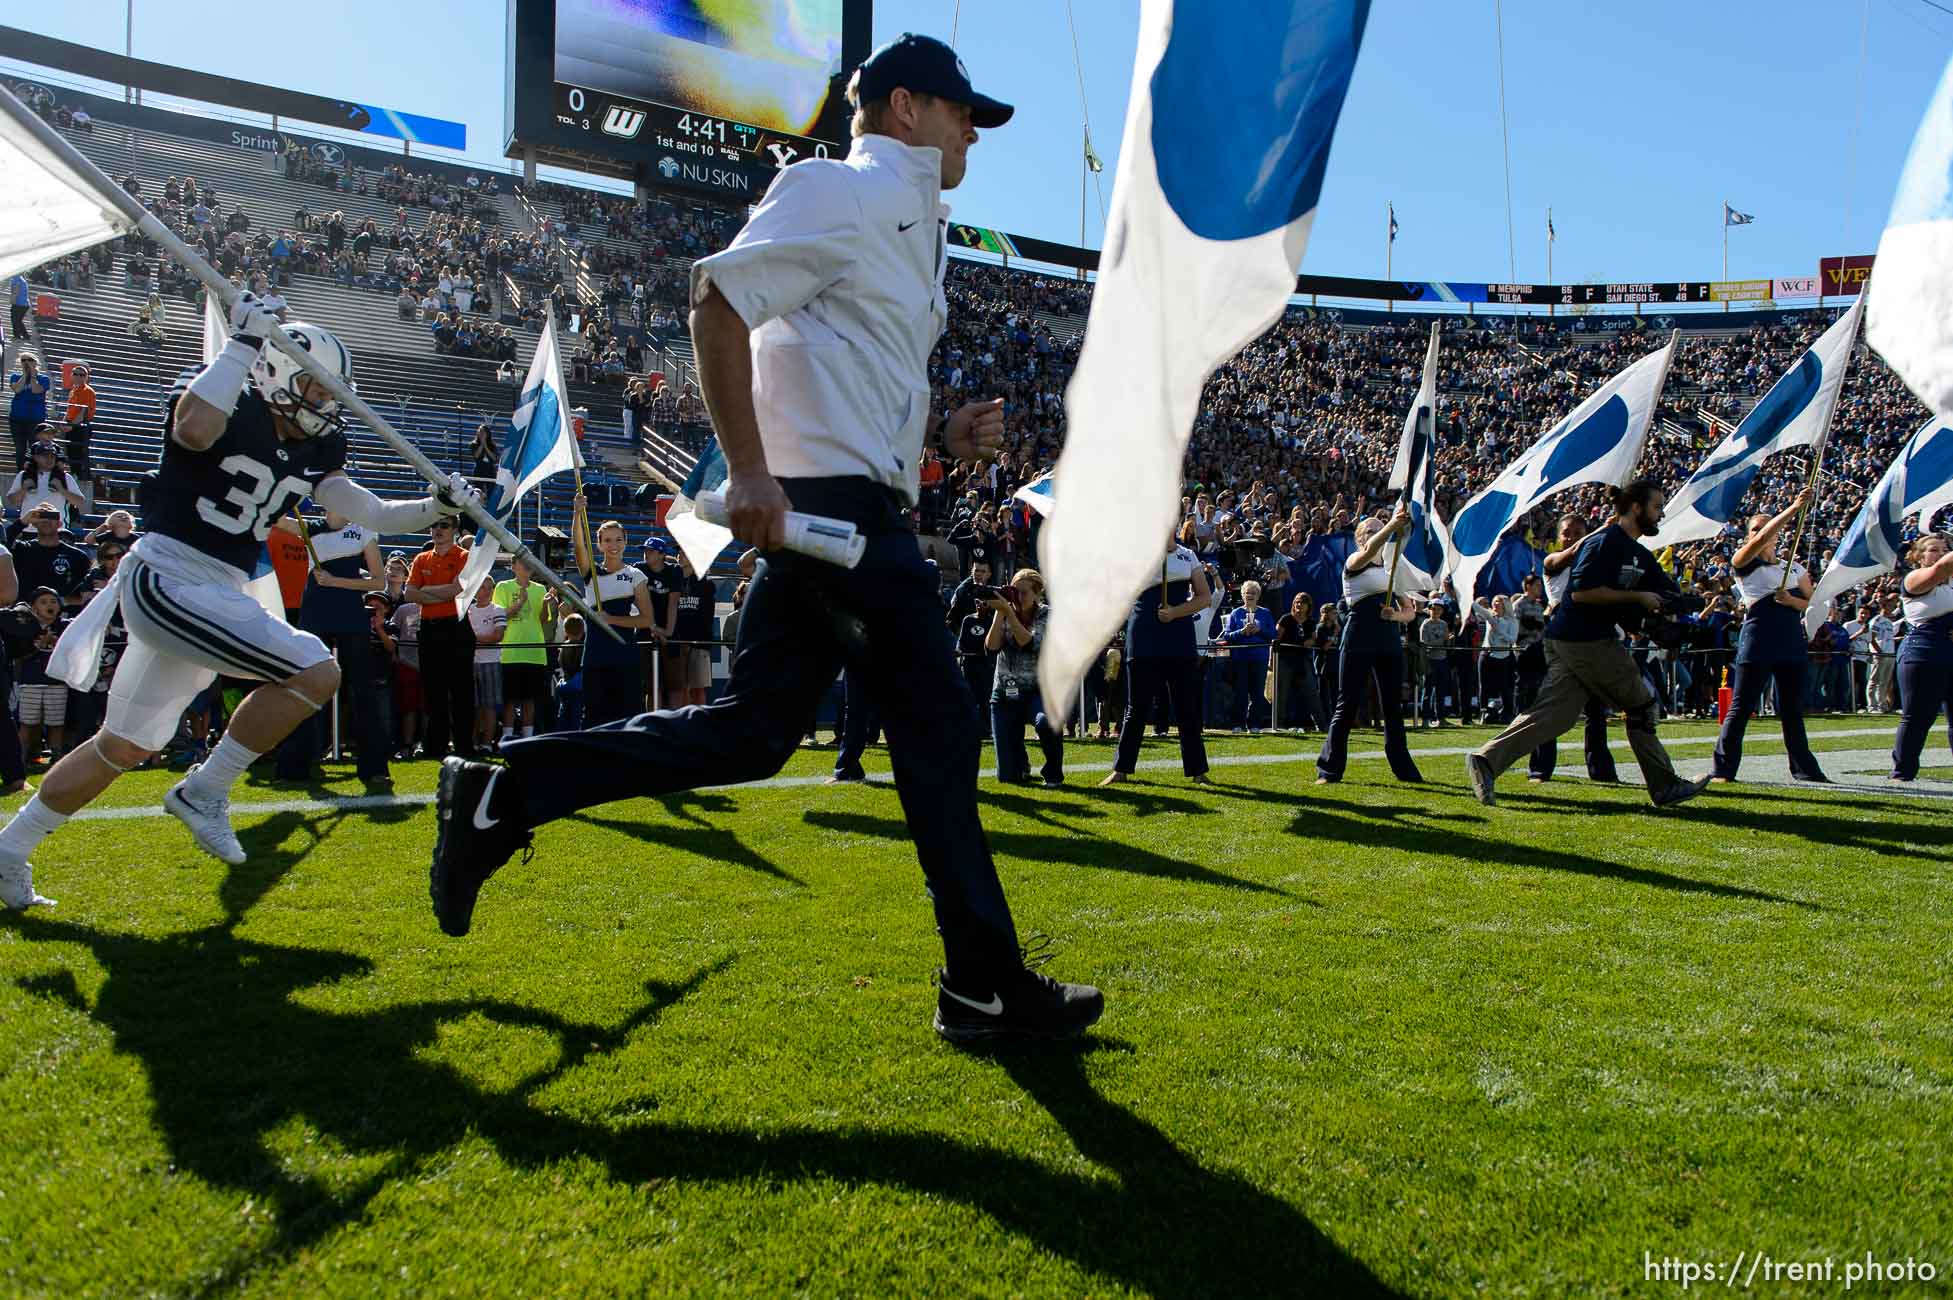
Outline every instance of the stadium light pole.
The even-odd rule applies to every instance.
[[[134,0],[126,0],[125,11],[125,102],[140,106],[140,89],[133,84],[133,8]]]

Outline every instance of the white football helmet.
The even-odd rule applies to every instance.
[[[308,377],[300,365],[267,341],[254,368],[254,377],[262,395],[278,414],[290,420],[306,437],[316,437],[345,428],[346,418],[336,399],[310,400],[299,392],[300,381]],[[350,387],[354,387],[351,354],[334,333],[322,327],[295,321],[284,326],[286,333]],[[320,389],[314,380],[305,387]]]

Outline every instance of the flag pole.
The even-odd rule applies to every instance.
[[[0,112],[91,188],[96,199],[105,201],[187,270],[222,304],[227,315],[241,293],[177,235],[30,110],[10,91],[0,86]],[[447,478],[420,449],[399,433],[346,383],[290,338],[282,327],[273,330],[265,343],[282,351],[350,413],[366,424],[432,486],[441,487]],[[488,512],[477,497],[464,496],[459,510],[500,542],[510,554],[523,559],[549,585],[561,591],[587,619],[601,623],[582,597],[545,565],[516,535]]]
[[[1547,282],[1549,286],[1555,283],[1553,272],[1553,258],[1555,235],[1550,205],[1547,214]],[[1556,315],[1555,304],[1549,301],[1549,316]]]
[[[1387,204],[1387,217],[1386,270],[1385,281],[1389,282],[1393,279],[1392,270],[1392,262],[1394,250],[1394,204]],[[1394,298],[1386,298],[1386,313],[1394,313]]]
[[[1845,374],[1840,379],[1839,388],[1827,412],[1823,430],[1812,446],[1805,488],[1813,493],[1813,500],[1799,512],[1798,524],[1790,550],[1784,559],[1779,591],[1786,590],[1791,566],[1801,548],[1802,537],[1812,508],[1816,503],[1815,492],[1819,479],[1819,469],[1835,415],[1836,408],[1841,400],[1844,379],[1848,377],[1849,365],[1857,350],[1855,329],[1846,354]],[[1869,278],[1861,292],[1869,289]]]

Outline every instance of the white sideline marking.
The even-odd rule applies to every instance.
[[[378,808],[419,807],[433,803],[435,796],[431,793],[348,796],[341,798],[275,800],[232,804],[233,816],[266,816],[290,812],[344,812]],[[1209,760],[1212,767],[1251,766],[1315,761],[1314,748],[1300,753],[1219,756]],[[73,821],[115,821],[167,816],[160,806],[140,806],[84,810],[74,816]],[[824,785],[829,778],[823,775],[770,778],[737,786],[698,787],[702,790],[785,789]],[[1882,781],[1875,786],[1838,782],[1840,788],[1869,789],[1891,795],[1953,797],[1953,790],[1939,791],[1920,785],[1910,788],[1886,786]],[[1843,729],[1810,733],[1813,739],[1890,736],[1897,724],[1893,727]],[[1462,757],[1476,747],[1462,746],[1411,749],[1414,758]],[[1136,766],[1139,771],[1172,771],[1180,769],[1178,757],[1140,761]],[[1666,747],[1714,743],[1715,736],[1664,738]],[[1099,774],[1112,770],[1108,762],[1067,767],[1068,772]],[[1386,754],[1381,749],[1348,754],[1349,762],[1383,760]],[[1742,784],[1788,784],[1787,776],[1757,778],[1745,774]],[[1771,763],[1784,764],[1781,755],[1746,759],[1746,767]],[[892,784],[892,774],[880,772],[868,774],[869,783]],[[1837,756],[1858,759],[1884,751],[1836,751]],[[1559,750],[1576,753],[1583,751],[1581,741],[1560,742]],[[1623,767],[1623,781],[1639,779],[1631,764]],[[1626,740],[1611,740],[1611,749],[1628,749]],[[1567,773],[1554,778],[1585,780],[1584,774]],[[1275,737],[1296,741],[1302,737]]]

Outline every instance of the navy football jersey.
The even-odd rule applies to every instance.
[[[272,409],[254,387],[246,385],[221,437],[206,451],[193,451],[175,443],[171,435],[177,401],[201,366],[184,372],[170,393],[164,425],[163,451],[158,468],[145,476],[138,490],[145,528],[177,540],[250,575],[256,567],[269,529],[312,491],[325,476],[344,468],[347,448],[344,432],[337,431],[315,438],[287,441],[278,435]]]

